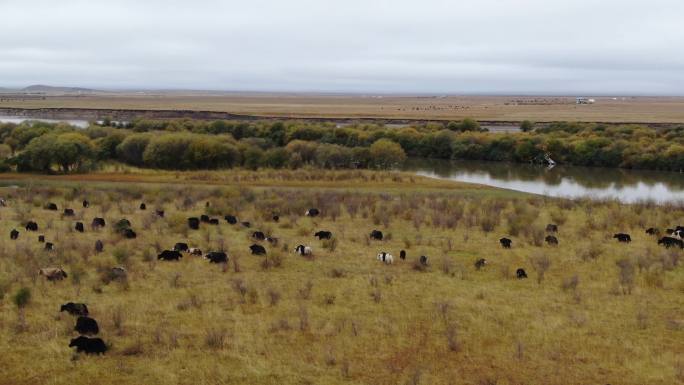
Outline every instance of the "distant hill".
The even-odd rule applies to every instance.
[[[32,92],[55,93],[90,93],[97,92],[96,90],[84,88],[74,87],[59,87],[43,85],[32,85],[22,89],[21,91],[26,92]]]

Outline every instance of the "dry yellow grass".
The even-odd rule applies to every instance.
[[[665,251],[643,232],[644,226],[668,226],[680,220],[683,209],[553,200],[464,185],[441,186],[441,182],[386,173],[363,172],[351,176],[341,172],[300,173],[243,172],[132,174],[85,177],[80,182],[64,178],[3,180],[31,188],[0,188],[0,196],[9,197],[9,207],[0,209],[0,286],[5,294],[0,304],[0,384],[343,384],[684,384],[684,277],[680,251]],[[85,301],[102,328],[102,337],[113,347],[102,357],[75,356],[67,346],[75,320],[57,312],[60,304],[69,301]],[[170,249],[176,241],[185,241],[206,251],[225,245],[232,262],[225,269],[189,255],[177,263],[156,261],[156,245]],[[205,212],[205,202],[210,201],[209,215],[236,213],[253,224],[252,230],[228,225],[224,220],[219,227],[205,225],[198,231],[187,230],[184,218]],[[263,257],[248,255],[249,232],[258,229],[280,238],[280,247],[268,247],[270,261],[281,266],[265,266]],[[9,230],[30,218],[37,220],[43,233],[58,246],[54,253],[41,252],[36,233],[22,232],[18,241],[9,241]],[[102,283],[96,268],[125,264],[129,273],[128,283]],[[36,267],[62,264],[71,276],[63,282],[49,283],[36,276]],[[102,215],[109,221],[107,230],[73,233],[73,221]],[[112,233],[111,224],[120,217],[129,218],[140,237],[125,241]],[[536,246],[545,223],[558,222],[560,247]],[[10,297],[21,287],[29,287],[33,295],[22,322]],[[398,257],[400,248],[408,250],[408,259],[387,267],[374,259],[378,251],[388,250]],[[310,235],[319,228],[332,231],[338,240],[333,252]],[[78,211],[73,220],[39,207],[48,200]],[[311,245],[316,253],[312,261],[291,253],[299,243]],[[626,257],[635,268],[634,277],[621,276],[615,262]],[[632,233],[632,245],[617,244],[610,236],[619,231]],[[302,217],[304,207],[320,206],[324,216],[315,219]],[[424,271],[414,270],[414,263],[421,254],[430,256],[430,266]],[[390,237],[381,242],[367,240],[367,234],[376,227]],[[512,233],[513,250],[502,250],[497,238]],[[106,239],[104,254],[91,253],[95,239]],[[479,258],[487,258],[491,264],[479,272],[472,265]],[[514,279],[517,267],[525,267],[530,279]],[[150,211],[157,207],[166,209],[166,219],[157,219]],[[542,280],[537,280],[546,256],[551,263]],[[269,220],[273,209],[282,214],[279,224]],[[91,208],[80,209],[81,198],[90,198]],[[149,204],[146,212],[136,208],[142,200]],[[237,259],[241,270],[236,273],[232,261]]]
[[[459,120],[468,117],[484,121],[514,121],[530,120],[539,122],[558,121],[684,123],[684,97],[636,97],[622,98],[598,97],[595,105],[574,105],[574,97],[466,96],[431,97],[399,96],[369,97],[365,96],[240,94],[228,95],[214,95],[186,94],[169,92],[153,95],[108,94],[76,97],[60,96],[50,96],[45,99],[0,99],[0,107],[33,108],[71,108],[216,111],[250,115],[284,117],[321,117],[345,119],[368,118]]]

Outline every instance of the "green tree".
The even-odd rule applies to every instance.
[[[370,157],[373,164],[378,168],[387,169],[394,167],[406,160],[406,153],[399,144],[388,139],[379,139],[372,144],[370,148]]]
[[[137,166],[143,166],[143,154],[153,135],[145,133],[131,135],[125,138],[116,148],[117,157],[122,161],[129,164]]]
[[[528,132],[533,130],[534,129],[534,125],[531,121],[527,120],[525,120],[521,122],[520,126],[520,130],[524,132]]]

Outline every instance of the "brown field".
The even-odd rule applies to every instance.
[[[74,177],[0,174],[0,196],[8,201],[0,211],[0,385],[41,384],[256,384],[571,385],[577,384],[664,385],[684,384],[684,274],[681,249],[665,249],[643,230],[647,226],[667,227],[681,222],[684,208],[554,199],[465,184],[438,181],[403,173],[360,171],[283,170],[192,172],[181,173],[130,170]],[[77,354],[67,345],[76,335],[73,316],[57,311],[67,301],[86,302],[110,351],[100,357]],[[227,265],[215,265],[188,253],[178,262],[157,261],[156,254],[180,241],[205,251],[225,249],[230,259]],[[281,240],[277,246],[264,242],[268,256],[249,255],[250,233],[258,229]],[[186,217],[204,214],[222,219],[218,225],[189,230]],[[70,275],[62,281],[50,282],[38,274],[39,267],[62,266]],[[127,217],[139,237],[127,240],[114,231],[114,222]],[[544,244],[546,223],[558,223],[558,247]],[[73,218],[42,208],[48,202],[76,211]],[[250,229],[222,220],[227,212],[253,223]],[[314,256],[305,258],[292,252],[298,243],[312,246]],[[376,260],[378,251],[393,252],[396,262],[388,266]],[[611,234],[620,231],[632,233],[631,244],[616,243]],[[333,241],[320,241],[311,235],[322,228],[334,232]],[[102,230],[87,226],[96,215],[108,220]],[[127,276],[114,278],[108,273],[113,266],[124,266]],[[514,241],[511,250],[502,249],[497,239],[506,235]],[[311,206],[322,209],[319,218],[304,217],[303,212]],[[381,229],[386,237],[381,241],[368,239],[369,230]],[[56,248],[48,253],[37,238],[42,233]],[[38,222],[37,233],[23,230],[28,219]],[[516,279],[516,268],[526,269],[529,279]],[[473,262],[482,257],[490,262],[478,271]],[[74,231],[76,220],[86,223],[85,233]],[[18,295],[29,290],[31,298],[19,305]],[[92,245],[102,239],[105,252],[96,253]],[[426,267],[418,262],[420,254],[430,256]],[[15,227],[21,233],[15,241],[8,236]],[[396,258],[401,249],[408,251],[406,261]],[[158,217],[152,209],[165,209],[165,218]],[[90,199],[90,207],[82,209],[81,200]],[[139,202],[147,202],[147,210],[139,210]]]
[[[434,120],[458,120],[469,117],[482,121],[516,122],[528,119],[536,122],[565,121],[654,123],[684,123],[684,97],[598,97],[594,105],[575,105],[574,97],[512,96],[450,96],[446,97],[330,95],[284,94],[209,94],[169,92],[165,93],[139,95],[116,93],[75,96],[66,95],[27,98],[0,96],[0,108],[69,108],[209,111],[273,117],[311,118],[315,117],[349,119],[360,118]]]

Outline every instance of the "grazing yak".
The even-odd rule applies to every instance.
[[[177,261],[181,259],[182,258],[182,254],[178,251],[174,250],[165,250],[158,254],[158,260],[171,261]]]
[[[547,224],[546,229],[547,232],[551,232],[555,233],[558,232],[558,226],[554,224]]]
[[[319,238],[319,240],[327,239],[331,239],[332,237],[332,233],[329,231],[319,231],[315,233],[314,236]]]
[[[44,248],[44,250],[49,251],[53,251],[54,249],[54,244],[50,242],[46,242]]]
[[[272,218],[273,221],[275,222],[279,222],[279,215],[273,215]]]
[[[99,333],[99,327],[96,320],[92,318],[85,316],[79,316],[75,325],[74,330],[83,335],[95,335]]]
[[[200,216],[200,220],[202,223],[206,223],[210,222],[210,217],[207,215],[204,214]]]
[[[88,208],[90,205],[89,201],[87,200],[83,200],[82,205],[83,208]]]
[[[392,264],[393,262],[393,257],[392,255],[388,253],[383,251],[378,254],[376,258],[377,258],[377,260],[382,262],[386,264]]]
[[[251,223],[247,221],[243,221],[242,223],[241,221],[241,225],[246,228],[251,228]]]
[[[261,255],[266,254],[266,250],[263,246],[256,244],[254,244],[249,247],[253,255]]]
[[[278,245],[279,239],[274,237],[266,237],[265,240],[271,244],[271,245],[276,246]]]
[[[40,243],[44,243],[45,241],[45,236],[43,235],[39,235],[38,238],[38,242]]]
[[[132,225],[130,221],[124,218],[116,222],[114,226],[116,230],[116,231],[121,232],[123,229],[130,228]]]
[[[84,232],[84,226],[82,222],[76,222],[75,225],[75,230],[82,233]]]
[[[423,256],[420,257],[420,261],[419,259],[421,265],[426,266],[428,265],[428,257],[423,255]]]
[[[314,208],[311,208],[306,211],[305,216],[314,217],[320,215],[320,211],[318,209]]]
[[[522,279],[527,278],[527,275],[524,269],[522,268],[518,268],[516,271],[516,275],[518,279]]]
[[[100,338],[89,338],[84,336],[80,336],[75,338],[70,341],[69,347],[76,347],[78,353],[83,352],[87,354],[104,354],[108,349],[104,341]]]
[[[499,241],[502,247],[508,249],[510,249],[512,245],[512,240],[507,238],[501,238]]]
[[[197,256],[202,256],[203,253],[201,249],[197,248],[189,248],[188,251],[189,254]]]
[[[266,237],[264,233],[260,231],[256,231],[252,233],[251,237],[254,239],[261,241],[265,240]]]
[[[146,205],[145,203],[141,203],[139,207],[140,210],[146,210]]]
[[[380,242],[383,238],[383,234],[381,231],[377,230],[372,230],[370,234],[370,238],[374,240],[380,240]]]
[[[405,260],[406,258],[406,252],[405,250],[401,250],[400,253],[400,259]]]
[[[174,251],[183,252],[187,252],[189,248],[187,244],[188,243],[179,242],[175,244],[173,248]]]
[[[66,216],[71,217],[75,215],[75,213],[73,209],[69,208],[65,208],[63,211],[63,216]]]
[[[224,218],[228,224],[234,225],[237,224],[238,220],[237,217],[236,217],[232,215],[225,215]]]
[[[48,281],[58,281],[64,279],[68,277],[67,273],[61,268],[43,268],[39,270],[39,275],[45,276]]]
[[[477,260],[474,265],[475,265],[476,270],[479,270],[487,265],[487,260],[483,258],[481,258]]]
[[[96,253],[100,253],[103,251],[104,247],[103,243],[101,240],[97,240],[95,243],[95,249]]]
[[[49,203],[44,207],[48,210],[52,211],[56,211],[58,210],[58,206],[54,203]]]
[[[210,263],[217,263],[215,264],[223,263],[227,263],[228,261],[228,257],[226,253],[224,252],[208,252],[205,256],[206,259],[208,259]]]
[[[618,242],[623,243],[627,243],[631,242],[631,238],[629,234],[623,233],[616,233],[618,234],[614,234],[613,238],[618,240]]]
[[[60,313],[65,311],[69,314],[73,316],[88,316],[89,312],[87,306],[83,303],[79,303],[69,302],[60,306]]]
[[[673,247],[677,247],[684,248],[684,242],[680,239],[675,238],[671,237],[662,237],[657,243],[666,247],[667,248]]]
[[[26,231],[38,231],[38,227],[37,223],[33,221],[28,221],[25,227]]]
[[[198,218],[194,217],[191,217],[187,219],[189,229],[198,230],[200,225],[200,221]]]
[[[219,225],[219,219],[215,218],[210,218],[209,223],[211,225]]]
[[[123,235],[124,237],[128,239],[134,239],[138,236],[137,235],[135,231],[129,228],[125,229],[124,228]]]
[[[163,218],[165,215],[165,211],[163,210],[157,210],[159,209],[155,210],[156,215],[159,217]]]
[[[556,246],[559,244],[558,240],[555,236],[549,235],[545,237],[545,241],[547,244]]]
[[[104,218],[99,217],[95,217],[92,221],[91,224],[91,228],[95,229],[103,227],[105,227],[106,223]]]
[[[659,234],[661,232],[656,228],[650,227],[652,228],[648,228],[645,232],[646,232],[646,234],[654,236]]]
[[[19,235],[19,233],[16,229],[12,229],[10,233],[10,238],[11,240],[15,240],[18,239]]]
[[[299,254],[303,256],[307,256],[312,255],[312,248],[308,246],[300,245],[299,245],[295,248],[294,252]]]

